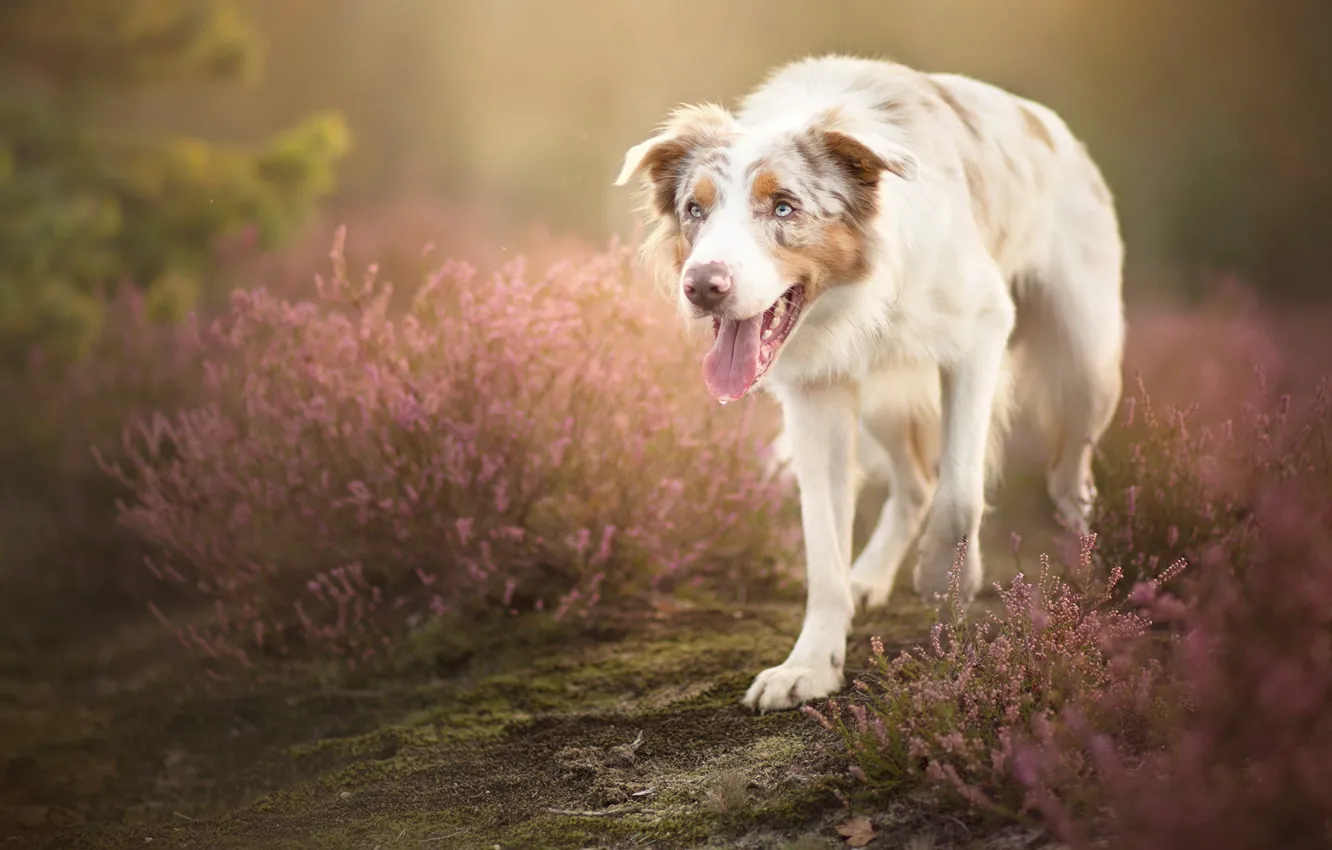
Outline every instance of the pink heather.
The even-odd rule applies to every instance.
[[[999,592],[1003,615],[986,612],[978,623],[951,615],[933,629],[928,646],[888,658],[873,638],[872,673],[812,718],[843,741],[856,779],[890,793],[904,785],[921,785],[1004,819],[1039,815],[1053,835],[1073,848],[1091,848],[1088,835],[1107,829],[1126,849],[1149,850],[1196,846],[1230,850],[1322,845],[1332,830],[1332,618],[1332,381],[1322,380],[1311,404],[1300,406],[1291,396],[1267,397],[1265,384],[1225,430],[1190,426],[1190,412],[1155,413],[1144,391],[1127,410],[1141,412],[1132,444],[1109,448],[1096,522],[1103,535],[1080,539],[1076,566],[1068,579],[1057,577],[1045,556],[1035,583],[1020,574]],[[961,609],[955,570],[947,607]]]
[[[776,584],[790,580],[800,537],[791,533],[792,495],[778,483],[764,484],[749,416],[715,411],[689,368],[697,354],[669,311],[648,288],[625,284],[628,248],[577,255],[535,277],[521,261],[508,264],[479,287],[475,268],[444,262],[414,294],[405,313],[389,305],[391,287],[372,268],[357,280],[347,273],[340,230],[331,253],[332,274],[317,277],[312,298],[288,302],[262,287],[234,293],[229,315],[198,336],[197,379],[204,397],[172,413],[148,411],[125,427],[124,452],[104,467],[131,490],[120,519],[155,548],[151,569],[162,580],[213,598],[228,618],[198,631],[199,648],[220,659],[235,658],[260,635],[267,646],[297,634],[308,648],[358,660],[424,614],[547,611],[557,618],[586,615],[604,601],[689,584]]]

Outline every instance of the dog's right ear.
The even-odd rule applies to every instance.
[[[677,108],[657,134],[627,150],[615,185],[622,186],[643,171],[651,188],[654,207],[662,216],[675,215],[676,191],[684,174],[687,161],[704,149],[722,145],[738,131],[738,124],[728,111],[719,106],[706,104]]]

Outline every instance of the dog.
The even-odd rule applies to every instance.
[[[732,111],[712,103],[676,108],[655,134],[627,150],[616,186],[642,176],[648,227],[638,258],[689,321],[711,322],[715,338],[701,365],[706,390],[724,405],[764,389],[781,404],[783,427],[772,460],[788,464],[799,486],[807,581],[804,623],[785,662],[757,674],[742,703],[760,712],[792,708],[840,691],[849,629],[858,606],[885,605],[901,563],[916,542],[915,591],[938,601],[964,543],[959,586],[969,603],[984,580],[978,534],[989,488],[1001,470],[1004,436],[1015,408],[1031,415],[1048,451],[1047,488],[1057,512],[1071,529],[1085,534],[1096,493],[1091,454],[1120,404],[1125,326],[1122,292],[1123,245],[1112,194],[1086,148],[1052,109],[968,76],[925,72],[885,60],[833,55],[801,59],[777,68]],[[862,474],[887,482],[890,495],[861,555],[851,564],[853,512]]]

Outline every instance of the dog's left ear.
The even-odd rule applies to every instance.
[[[647,172],[649,182],[656,183],[665,178],[669,172],[676,168],[690,151],[690,147],[685,140],[678,138],[672,133],[664,131],[629,148],[625,154],[621,170],[615,181],[615,186],[624,186],[636,175],[643,171]]]
[[[687,158],[706,148],[722,144],[739,129],[734,117],[726,110],[716,105],[705,104],[697,106],[684,106],[675,110],[657,134],[627,150],[615,185],[623,186],[641,172],[646,172],[647,179],[653,190],[654,203],[659,214],[669,216],[674,214],[675,192]]]
[[[919,176],[919,162],[913,154],[896,144],[866,135],[855,134],[840,129],[822,128],[816,131],[824,147],[839,166],[859,183],[866,186],[876,186],[884,172],[889,172],[904,180],[913,181]]]

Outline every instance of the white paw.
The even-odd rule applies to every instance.
[[[743,700],[744,705],[761,713],[793,708],[810,701],[825,698],[840,690],[843,684],[842,659],[830,652],[828,658],[822,663],[794,663],[789,661],[779,666],[765,670],[758,675],[748,690]]]
[[[850,577],[850,583],[854,601],[857,607],[865,610],[881,607],[887,604],[893,589],[892,581],[865,571],[858,575],[857,570],[853,570]]]

